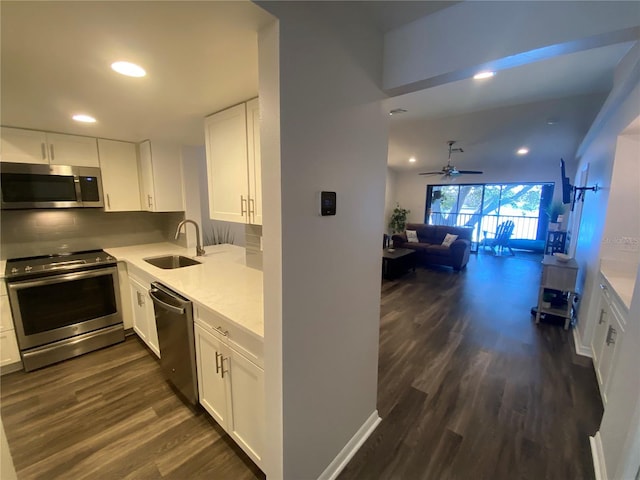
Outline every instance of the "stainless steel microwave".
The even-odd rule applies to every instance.
[[[25,164],[1,162],[0,169],[1,209],[10,209],[104,207],[100,169],[95,167],[85,167],[39,164]]]

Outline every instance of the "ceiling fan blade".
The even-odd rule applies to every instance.
[[[461,174],[483,174],[483,171],[464,170],[459,170],[457,171]]]
[[[437,172],[427,172],[419,173],[419,175],[440,175],[444,173],[441,171]]]

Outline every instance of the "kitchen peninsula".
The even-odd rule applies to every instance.
[[[191,301],[193,306],[195,346],[199,402],[204,408],[258,466],[262,468],[265,439],[265,416],[263,354],[263,340],[264,332],[262,271],[245,266],[245,248],[227,244],[205,247],[205,255],[194,257],[194,248],[188,249],[169,243],[155,243],[104,249],[109,254],[117,259],[122,267],[126,266],[130,292],[134,331],[159,358],[164,354],[159,347],[153,307],[149,292],[151,282],[158,282]],[[144,260],[165,255],[179,255],[191,258],[201,263],[180,268],[164,269],[152,265]]]

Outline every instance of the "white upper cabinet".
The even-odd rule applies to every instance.
[[[1,131],[2,144],[0,161],[7,162],[44,164],[99,167],[97,143],[95,138],[72,135],[50,133],[37,131],[3,127]]]
[[[205,118],[205,136],[209,194],[209,210],[211,219],[243,223],[262,224],[261,172],[260,155],[258,98],[246,103],[240,104]]]
[[[139,181],[138,162],[136,145],[133,143],[110,140],[98,139],[98,146],[105,205],[104,209],[109,212],[126,211],[141,211],[141,198]]]
[[[97,143],[95,138],[71,135],[47,133],[47,137],[49,153],[49,164],[94,167],[99,167],[99,160],[98,156]]]
[[[249,184],[249,223],[258,225],[262,225],[262,204],[260,138],[260,129],[259,100],[257,98],[247,102],[247,124],[248,162]]]
[[[139,144],[140,177],[141,209],[154,212],[184,211],[182,185],[181,154],[178,145],[165,145],[147,140]]]
[[[44,164],[48,164],[49,162],[46,133],[44,132],[3,127],[0,132],[1,136],[0,161],[6,162]]]

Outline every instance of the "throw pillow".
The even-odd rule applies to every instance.
[[[449,234],[448,233],[442,243],[442,246],[449,247],[450,247],[453,242],[458,238],[458,235]]]
[[[417,231],[407,230],[406,233],[408,242],[411,243],[419,243],[418,237],[417,235]]]

